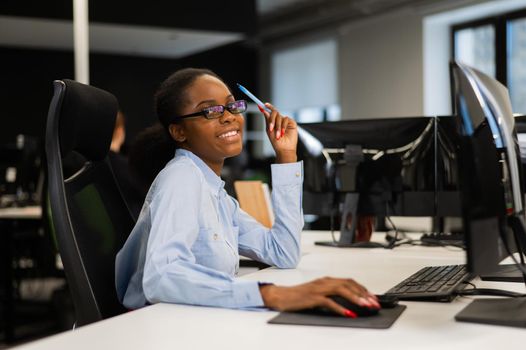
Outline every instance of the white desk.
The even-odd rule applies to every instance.
[[[252,350],[287,349],[410,349],[473,349],[522,348],[526,339],[525,329],[454,322],[454,315],[472,300],[465,297],[449,303],[404,302],[408,307],[392,327],[386,330],[276,325],[266,323],[278,313],[233,310],[168,304],[157,304],[113,318],[25,345],[19,349],[192,349],[248,349]],[[352,277],[366,285],[371,291],[382,293],[418,269],[427,265],[464,263],[464,254],[460,249],[420,247],[400,247],[393,250],[371,249],[343,249],[315,246],[311,243],[317,239],[328,240],[329,234],[303,232],[304,255],[298,268],[289,270],[266,269],[241,278],[273,282],[285,285],[296,284],[326,275]],[[515,283],[495,283],[476,281],[477,285],[505,288],[525,292],[524,284]]]

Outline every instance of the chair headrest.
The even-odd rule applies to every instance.
[[[118,102],[114,95],[108,92],[98,88],[67,79],[60,81],[55,81],[55,84],[64,84],[65,86],[60,114],[59,129],[59,135],[62,157],[66,156],[70,151],[77,151],[89,160],[92,161],[102,160],[108,154],[111,142],[116,116],[118,109]]]

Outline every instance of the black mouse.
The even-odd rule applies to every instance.
[[[393,308],[397,305],[399,301],[398,298],[392,295],[389,295],[383,294],[381,295],[376,295],[376,296],[381,307],[382,308]]]
[[[378,314],[380,309],[363,306],[356,304],[340,296],[334,295],[329,297],[334,301],[345,308],[355,313],[359,317],[373,316]],[[300,312],[318,315],[329,316],[341,316],[330,309],[322,307],[318,307],[310,309],[304,310]]]
[[[328,297],[343,307],[355,313],[359,317],[369,316],[373,316],[378,314],[380,309],[378,308],[371,308],[366,306],[362,306],[354,303],[343,297],[336,295]]]

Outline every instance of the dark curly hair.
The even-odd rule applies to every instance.
[[[166,131],[163,125],[157,123],[140,132],[136,137],[130,148],[128,162],[133,176],[137,179],[143,196],[145,196],[150,186],[157,175],[174,156],[176,147],[176,144]]]

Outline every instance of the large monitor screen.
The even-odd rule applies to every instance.
[[[452,91],[454,104],[457,114],[457,122],[459,134],[459,187],[461,195],[463,218],[463,227],[466,239],[467,259],[468,270],[474,274],[499,273],[503,271],[500,262],[508,256],[512,257],[515,263],[504,267],[512,267],[521,272],[522,282],[526,281],[526,271],[523,258],[526,251],[526,231],[524,223],[524,209],[520,157],[513,114],[507,88],[497,81],[478,71],[461,63],[451,62]],[[526,304],[521,299],[517,300],[509,299],[495,300],[475,300],[454,317],[460,321],[506,325],[519,325],[524,327],[524,322],[515,322],[522,318],[526,312]],[[514,256],[518,250],[521,262]],[[479,295],[485,292],[476,289]],[[487,290],[493,294],[496,290]]]
[[[520,155],[515,128],[515,123],[507,90],[501,83],[474,69],[459,63],[451,63],[453,98],[458,116],[457,121],[459,136],[459,180],[463,217],[463,224],[467,247],[467,262],[469,270],[478,274],[496,271],[500,262],[512,252],[522,251],[521,242],[526,242],[523,224],[524,211]]]

